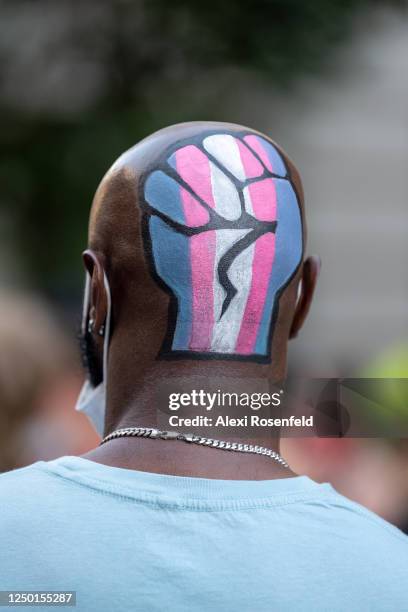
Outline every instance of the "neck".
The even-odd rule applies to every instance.
[[[169,424],[169,416],[178,416],[172,422],[177,422],[180,411],[184,416],[205,415],[213,419],[221,415],[235,418],[234,407],[213,406],[211,410],[199,405],[185,407],[182,411],[168,410],[168,400],[170,393],[191,393],[192,389],[213,395],[215,391],[242,394],[273,392],[275,382],[283,377],[283,368],[255,365],[250,367],[242,363],[222,365],[218,362],[194,362],[194,364],[160,362],[152,365],[149,371],[145,371],[142,380],[134,380],[130,388],[122,383],[130,378],[121,375],[122,384],[115,384],[110,375],[108,387],[108,406],[105,435],[123,427],[156,427],[164,430],[180,428]],[[125,437],[112,440],[86,454],[86,458],[111,466],[150,472],[206,478],[256,480],[291,477],[295,474],[269,457],[247,453],[228,451],[210,447],[204,447],[178,440],[149,439],[132,437]],[[279,436],[277,432],[257,433],[253,428],[237,435],[236,430],[213,427],[206,431],[189,426],[188,430],[196,434],[227,441],[235,441],[266,447],[279,453]],[[246,413],[251,412],[250,408],[245,408]]]
[[[110,466],[149,472],[179,476],[229,480],[266,480],[297,476],[292,471],[270,458],[263,456],[199,446],[181,441],[174,441],[138,438],[119,438],[110,441],[84,455],[85,458]],[[279,443],[275,442],[274,446],[268,446],[279,452]],[[254,443],[261,444],[258,439]]]

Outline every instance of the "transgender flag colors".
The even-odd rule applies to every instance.
[[[280,290],[293,276],[302,258],[302,226],[299,205],[282,157],[273,145],[263,138],[253,133],[242,134],[212,133],[188,142],[181,142],[166,155],[148,175],[144,184],[145,212],[147,219],[149,253],[155,273],[171,295],[172,305],[167,334],[161,356],[168,357],[228,358],[268,360],[270,351],[272,325]]]

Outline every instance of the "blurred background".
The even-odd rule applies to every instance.
[[[81,454],[98,441],[86,420],[72,411],[82,378],[75,338],[79,322],[83,277],[80,254],[86,244],[87,218],[94,191],[103,174],[119,154],[156,129],[178,122],[201,119],[239,122],[265,132],[282,145],[303,175],[309,226],[308,253],[320,253],[324,266],[309,322],[290,352],[290,364],[319,376],[408,377],[408,283],[407,268],[408,190],[408,4],[401,0],[230,0],[201,2],[197,0],[88,0],[85,4],[67,0],[0,0],[0,454],[0,471],[65,454]],[[283,441],[283,451],[295,468],[317,480],[330,480],[338,489],[408,531],[408,448],[405,440],[327,440]]]

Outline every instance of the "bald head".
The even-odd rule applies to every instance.
[[[266,136],[242,126],[209,122],[195,122],[170,127],[153,134],[122,155],[107,173],[97,191],[91,212],[88,249],[84,260],[92,279],[90,310],[85,315],[103,326],[106,309],[102,273],[107,275],[112,295],[111,353],[125,366],[126,358],[142,370],[154,362],[184,361],[191,364],[197,361],[220,364],[265,364],[285,360],[287,338],[297,332],[308,310],[316,274],[314,260],[303,266],[305,235],[302,189],[298,173],[283,151]],[[302,275],[304,281],[296,307],[296,297]]]

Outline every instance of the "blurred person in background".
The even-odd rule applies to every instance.
[[[19,467],[38,459],[50,459],[63,453],[80,452],[89,447],[96,438],[81,415],[74,415],[70,409],[80,382],[73,344],[61,330],[52,312],[43,300],[30,294],[3,290],[0,294],[0,472]]]
[[[297,466],[319,482],[329,481],[346,496],[369,508],[408,534],[408,439],[395,437],[385,438],[374,437],[366,438],[347,437],[340,439],[311,437],[303,439],[282,439],[282,446],[292,465]],[[371,380],[374,384],[378,395],[374,397],[367,416],[375,423],[381,422],[388,431],[392,422],[397,422],[401,428],[401,432],[406,430],[408,419],[408,401],[407,390],[408,368],[408,346],[404,343],[398,342],[387,347],[369,360],[366,366],[355,375]],[[325,372],[325,376],[340,377],[340,372]],[[354,397],[353,401],[357,403],[360,398]],[[394,431],[398,431],[398,425],[394,425]]]

